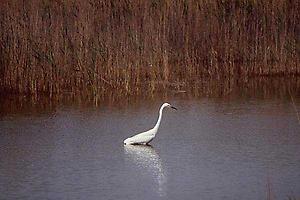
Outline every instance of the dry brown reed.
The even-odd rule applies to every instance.
[[[300,11],[299,1],[293,0],[202,0],[193,1],[183,0],[151,0],[147,1],[127,0],[4,0],[0,2],[0,93],[24,93],[36,95],[45,93],[50,95],[68,92],[75,94],[87,89],[96,95],[111,89],[115,89],[129,93],[141,93],[143,88],[153,91],[158,89],[160,85],[166,86],[171,85],[189,84],[207,77],[229,79],[233,77],[267,76],[282,75],[300,75],[299,56],[299,28]]]

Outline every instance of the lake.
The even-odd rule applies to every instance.
[[[287,93],[282,94],[273,87],[272,92],[259,92],[251,95],[237,90],[233,95],[225,96],[190,95],[183,92],[170,95],[123,99],[116,101],[108,100],[95,104],[86,105],[84,99],[73,103],[64,102],[52,104],[48,101],[28,101],[8,99],[2,101],[0,124],[0,199],[157,199],[264,199],[300,199],[300,126],[297,116],[296,110],[300,111],[300,102],[299,93],[293,92],[294,97],[293,102]],[[179,110],[165,109],[161,125],[155,139],[151,142],[151,146],[124,146],[122,142],[126,138],[154,126],[158,116],[158,109],[165,100],[171,103]]]

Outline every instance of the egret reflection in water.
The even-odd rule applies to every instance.
[[[155,150],[152,146],[148,145],[149,146],[141,145],[125,145],[124,148],[125,155],[128,160],[132,163],[136,164],[140,169],[140,171],[136,173],[140,173],[143,175],[147,175],[151,176],[157,184],[158,188],[157,187],[159,196],[164,196],[166,192],[166,188],[165,188],[167,180],[167,178],[163,169],[161,160],[158,153]]]

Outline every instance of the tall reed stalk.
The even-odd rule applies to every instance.
[[[199,0],[195,1],[179,0],[151,0],[147,1],[127,0],[4,0],[0,2],[0,93],[26,93],[34,95],[45,93],[50,95],[68,92],[75,94],[87,89],[97,95],[113,88],[131,92],[139,93],[143,87],[153,90],[157,90],[157,83],[191,83],[204,77],[221,78],[260,76],[289,75],[300,75],[299,61],[300,5],[299,1],[293,0]]]

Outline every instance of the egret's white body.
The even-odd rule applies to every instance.
[[[172,106],[168,103],[164,103],[160,108],[159,112],[159,116],[156,124],[153,128],[145,132],[143,132],[131,137],[124,140],[124,143],[125,145],[130,144],[147,144],[151,142],[155,137],[156,135],[161,122],[163,109],[166,107],[170,107],[171,108],[176,109],[176,108]]]

